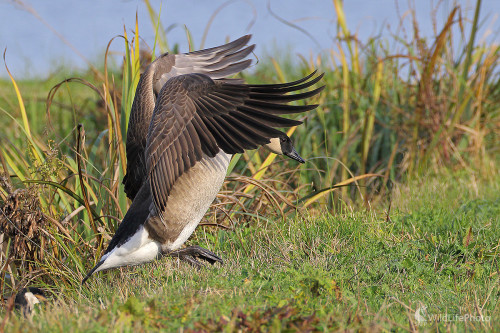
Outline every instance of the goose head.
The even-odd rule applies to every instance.
[[[270,139],[270,143],[264,145],[265,148],[274,153],[280,155],[284,155],[297,161],[301,163],[305,163],[305,161],[297,152],[293,145],[292,141],[286,134],[282,134],[281,136]]]
[[[35,307],[35,305],[47,300],[42,290],[38,288],[32,287],[23,288],[20,292],[16,294],[15,298],[14,303],[16,309],[20,310],[25,317],[30,316]]]

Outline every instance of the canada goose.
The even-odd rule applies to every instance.
[[[201,265],[197,258],[213,263],[223,261],[216,254],[197,246],[179,249],[190,236],[215,198],[223,183],[232,154],[264,145],[269,150],[305,162],[295,151],[289,137],[274,127],[292,127],[303,122],[282,117],[278,115],[304,112],[314,109],[317,105],[290,106],[285,103],[306,99],[319,93],[324,87],[301,93],[287,94],[311,87],[323,77],[314,73],[297,81],[282,84],[252,85],[226,77],[237,73],[250,66],[251,60],[243,60],[254,49],[254,45],[245,47],[251,36],[244,36],[230,43],[214,48],[177,55],[164,54],[148,66],[139,81],[131,112],[127,136],[127,173],[124,178],[125,192],[133,201],[101,259],[82,281],[83,284],[94,272],[127,265],[135,265],[151,261],[162,255],[176,256],[195,265]]]
[[[47,300],[44,293],[41,289],[34,287],[23,288],[23,289],[17,293],[14,299],[14,306],[16,310],[20,310],[23,315],[27,317],[31,314],[35,307],[35,305]]]

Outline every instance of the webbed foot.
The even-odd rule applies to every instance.
[[[210,251],[199,246],[192,246],[169,252],[168,255],[186,261],[192,265],[196,267],[201,267],[206,266],[197,259],[200,259],[206,261],[211,264],[215,264],[217,262],[223,264],[223,260],[218,256],[214,253]]]

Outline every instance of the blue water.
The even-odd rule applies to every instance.
[[[86,60],[98,65],[103,62],[103,54],[108,42],[115,36],[123,33],[123,26],[131,33],[135,26],[136,11],[139,19],[139,30],[144,42],[152,46],[154,39],[154,32],[145,4],[138,0],[113,0],[91,1],[78,0],[24,1],[25,7],[14,1],[0,0],[0,50],[7,48],[6,56],[7,64],[15,78],[45,76],[63,66],[75,68],[86,68]],[[335,40],[337,19],[332,0],[270,0],[272,12],[306,30],[313,38],[281,22],[270,13],[267,7],[269,0],[235,0],[219,12],[208,33],[205,47],[220,45],[228,38],[234,39],[248,33],[253,34],[252,42],[257,44],[256,54],[260,57],[266,57],[275,50],[274,45],[280,50],[291,52],[291,57],[298,59],[297,53],[307,56],[317,54],[336,46]],[[178,43],[182,52],[189,51],[184,26],[191,31],[195,46],[199,48],[205,27],[214,11],[227,1],[215,0],[194,0],[168,1],[151,1],[157,11],[162,4],[161,20],[165,28],[173,26],[167,35],[170,45]],[[397,31],[401,17],[408,9],[408,0],[346,0],[344,4],[347,22],[351,32],[355,32],[363,43],[371,36]],[[489,42],[499,43],[498,32],[500,28],[500,0],[483,0],[481,16],[485,21],[480,36],[486,35]],[[438,1],[417,0],[415,6],[422,37],[434,36],[430,14],[432,5]],[[453,2],[445,0],[436,15],[438,28],[442,27]],[[475,1],[457,1],[462,7],[463,15],[472,19]],[[118,54],[123,51],[123,41],[117,38],[110,48]],[[411,37],[410,21],[408,16],[405,21],[406,33]],[[0,77],[8,76],[4,66],[0,66]],[[62,36],[73,48],[64,43],[58,35],[51,30],[49,26]],[[470,22],[465,26],[467,34],[470,29]]]

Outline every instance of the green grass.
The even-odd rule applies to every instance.
[[[96,105],[99,98],[89,89],[85,89],[74,84],[65,85],[56,95],[50,109],[50,124],[52,128],[48,129],[47,107],[46,103],[49,91],[57,84],[70,77],[83,77],[89,80],[93,80],[92,74],[83,72],[70,72],[61,68],[57,73],[45,79],[18,80],[20,90],[25,93],[24,101],[32,132],[49,139],[53,139],[58,143],[68,135],[73,136],[71,132],[79,122],[89,125],[106,121],[100,113]],[[2,139],[12,139],[13,143],[21,147],[25,145],[24,138],[11,120],[6,116],[5,112],[9,112],[18,119],[16,95],[9,80],[0,79],[0,117],[8,126],[2,134]]]
[[[200,227],[189,243],[204,246],[223,256],[225,264],[198,270],[169,258],[150,264],[97,274],[84,286],[54,286],[52,301],[44,306],[30,322],[17,316],[8,321],[6,331],[146,331],[150,330],[183,331],[236,331],[240,329],[251,331],[326,331],[350,329],[410,331],[416,327],[415,310],[426,305],[428,322],[417,328],[427,330],[500,329],[500,289],[498,269],[500,230],[500,178],[475,181],[464,175],[454,174],[415,181],[395,189],[390,213],[383,209],[368,211],[348,209],[334,216],[326,213],[319,217],[297,215],[283,220],[255,221],[240,225],[233,232]],[[485,321],[468,321],[432,322],[432,316],[478,316],[483,314]]]

